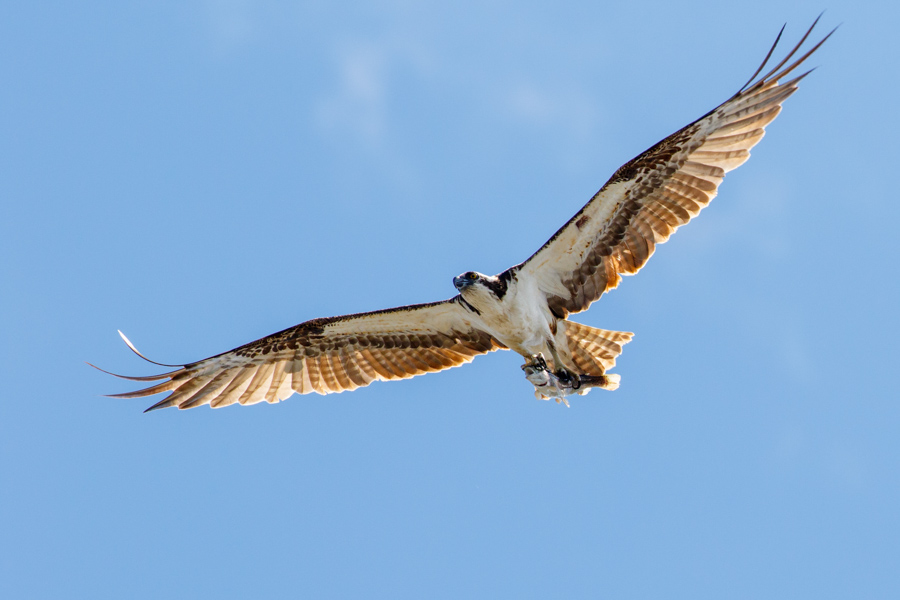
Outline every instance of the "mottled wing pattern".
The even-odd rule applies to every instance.
[[[145,377],[121,377],[138,381],[162,381],[151,387],[112,397],[129,398],[148,396],[164,392],[172,393],[147,410],[174,406],[185,409],[208,404],[214,408],[235,404],[253,404],[264,401],[272,403],[285,399],[294,393],[336,393],[368,385],[372,382],[407,378],[468,363],[477,355],[503,348],[491,335],[472,326],[467,318],[468,312],[459,304],[458,296],[447,301],[309,321],[216,356],[199,361],[160,375]]]
[[[812,31],[812,26],[792,51],[771,71],[757,79],[775,49],[774,44],[766,59],[745,87],[723,104],[622,166],[591,200],[536,253],[524,263],[512,269],[535,278],[547,297],[551,308],[559,317],[585,310],[606,291],[617,286],[622,276],[636,273],[652,255],[657,244],[665,242],[676,229],[698,215],[716,194],[725,174],[749,159],[749,150],[763,138],[765,128],[779,113],[783,102],[796,91],[798,82],[809,72],[787,81],[781,81],[824,43],[828,36],[785,68]]]
[[[570,356],[579,370],[579,373],[596,376],[604,375],[615,366],[617,357],[622,353],[623,346],[631,341],[634,335],[630,332],[613,331],[594,328],[570,321],[565,321],[565,330]]]

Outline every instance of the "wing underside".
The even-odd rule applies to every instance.
[[[808,72],[790,79],[786,78],[828,39],[830,34],[795,59],[816,23],[776,67],[759,77],[779,42],[781,33],[761,66],[746,85],[727,101],[622,166],[591,200],[537,252],[525,262],[510,269],[507,274],[534,278],[557,318],[585,310],[606,291],[616,287],[623,276],[636,273],[675,230],[695,217],[715,196],[726,173],[747,161],[750,149],[762,139],[767,125],[780,113],[781,106]],[[459,296],[442,302],[309,321],[210,358],[177,367],[163,374],[124,379],[153,383],[149,387],[112,397],[131,398],[170,393],[147,410],[174,406],[183,409],[209,404],[213,409],[231,404],[276,403],[295,393],[336,393],[363,387],[375,381],[402,379],[463,365],[478,355],[506,347],[472,324]]]
[[[139,377],[117,376],[136,381],[160,381],[154,385],[134,392],[112,395],[118,398],[134,398],[169,392],[168,396],[146,410],[175,406],[184,409],[208,404],[214,408],[237,404],[273,403],[285,399],[294,393],[337,393],[365,386],[373,382],[403,379],[426,373],[440,371],[470,362],[477,355],[503,348],[492,336],[472,326],[456,297],[448,301],[310,321],[260,339],[225,353],[186,365],[168,365],[179,367],[159,375]]]
[[[790,63],[812,31],[814,23],[801,40],[774,69],[757,78],[774,52],[781,34],[758,70],[746,85],[730,99],[702,117],[668,137],[621,167],[596,195],[533,256],[514,269],[537,279],[554,313],[560,317],[585,310],[606,291],[617,287],[622,275],[635,274],[653,254],[657,245],[663,243],[680,227],[696,216],[715,196],[726,173],[749,159],[750,151],[764,136],[766,127],[780,112],[782,103],[796,91],[798,83],[808,72],[785,81],[832,33]]]

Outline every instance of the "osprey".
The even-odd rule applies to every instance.
[[[565,397],[597,387],[613,391],[619,384],[619,376],[608,372],[633,333],[603,330],[575,323],[568,316],[585,310],[605,292],[618,286],[622,276],[636,273],[677,228],[691,220],[712,200],[726,173],[742,164],[799,83],[809,72],[784,80],[829,38],[832,32],[791,63],[819,19],[776,67],[759,77],[781,38],[782,29],[764,61],[747,83],[732,98],[623,165],[592,199],[527,260],[495,276],[469,271],[452,279],[459,294],[445,301],[308,321],[215,356],[186,365],[158,365],[178,368],[158,375],[139,377],[116,376],[140,382],[159,382],[140,390],[112,397],[132,398],[172,392],[147,410],[175,406],[182,410],[208,404],[214,408],[235,404],[275,403],[297,393],[336,393],[383,381],[408,378],[465,364],[478,355],[501,349],[511,349],[526,358],[523,368],[538,397],[568,404]],[[132,350],[146,360],[125,337],[121,335]]]

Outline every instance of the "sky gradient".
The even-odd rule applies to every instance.
[[[900,434],[896,190],[897,4],[859,2],[728,5],[720,3],[416,3],[234,2],[16,3],[0,21],[0,377],[0,598],[310,597],[315,598],[896,598],[900,593]],[[589,199],[619,165],[729,97],[755,70],[784,21],[788,48],[825,7],[820,34],[843,25],[809,63],[820,68],[804,81],[745,165],[728,175],[712,205],[661,247],[643,270],[575,319],[591,326],[636,332],[617,364],[622,388],[575,398],[570,409],[535,400],[514,353],[494,353],[458,369],[332,396],[294,396],[279,405],[141,413],[151,401],[102,398],[134,388],[83,364],[135,375],[157,373],[118,340],[118,328],[152,359],[171,364],[199,360],[308,319],[443,299],[455,294],[451,277],[469,269],[493,274],[525,259]]]

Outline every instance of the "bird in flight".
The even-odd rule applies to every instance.
[[[531,257],[495,276],[469,271],[452,279],[458,295],[443,301],[308,321],[215,356],[185,365],[167,365],[148,360],[122,335],[129,347],[144,359],[174,369],[158,375],[121,378],[152,384],[144,389],[111,397],[132,398],[172,392],[146,411],[169,407],[186,409],[208,404],[212,407],[282,401],[295,393],[337,393],[362,387],[376,381],[403,379],[468,363],[477,355],[509,348],[525,357],[523,368],[538,397],[565,403],[571,394],[583,394],[595,387],[614,391],[619,386],[619,375],[608,373],[633,333],[597,329],[568,320],[569,315],[584,311],[605,292],[618,286],[622,276],[635,274],[677,228],[691,220],[710,202],[727,172],[741,165],[807,73],[787,77],[829,38],[833,31],[803,54],[798,53],[819,19],[777,66],[762,75],[781,37],[783,27],[763,62],[746,84],[730,99],[620,167],[603,187]]]

